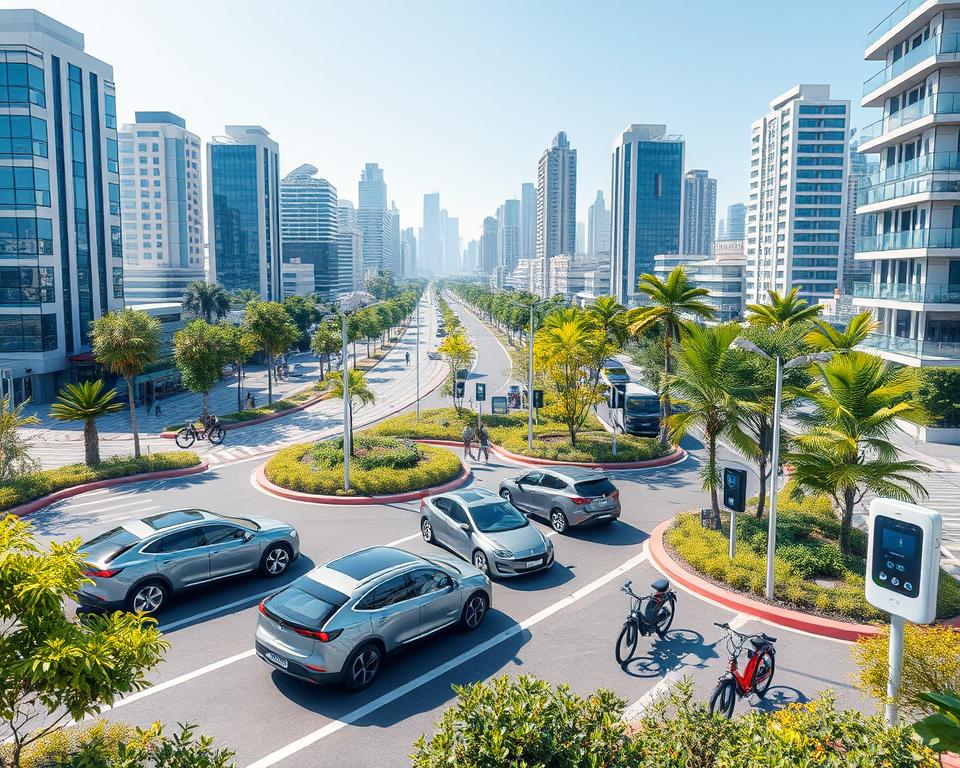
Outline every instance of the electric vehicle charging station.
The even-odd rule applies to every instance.
[[[889,668],[887,695],[892,700],[899,688],[905,623],[929,624],[935,619],[939,573],[942,520],[939,512],[919,505],[879,497],[871,502],[869,513],[865,597],[872,606],[890,613]],[[894,703],[886,706],[886,721],[892,725],[897,722],[898,714]]]

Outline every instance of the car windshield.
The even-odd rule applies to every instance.
[[[623,377],[627,375],[625,368],[608,367],[604,369],[606,374],[609,376]]]
[[[626,413],[634,415],[655,415],[660,413],[660,403],[658,397],[649,395],[633,395],[626,398]]]
[[[310,628],[319,628],[335,610],[336,607],[292,585],[268,599],[264,605],[268,613],[283,621],[300,626]]]
[[[210,513],[216,515],[218,518],[232,523],[251,531],[255,531],[260,530],[260,526],[256,523],[249,519],[245,518],[222,515],[215,513]]]
[[[511,530],[523,527],[529,524],[526,518],[511,505],[505,502],[496,502],[470,508],[470,513],[478,530],[484,533],[490,533]]]
[[[611,480],[604,478],[594,480],[584,481],[576,483],[574,487],[577,493],[585,497],[597,497],[610,494],[617,491]]]

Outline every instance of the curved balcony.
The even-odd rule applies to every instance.
[[[960,343],[954,342],[933,341],[904,338],[877,333],[871,333],[861,345],[864,349],[897,354],[910,357],[921,358],[955,360],[960,359]]]
[[[922,249],[947,249],[960,248],[960,229],[946,228],[936,228],[932,229],[920,229],[888,233],[873,236],[857,238],[856,249],[857,253],[899,250]]]
[[[960,284],[950,284],[938,283],[921,285],[896,283],[889,283],[855,282],[853,288],[853,298],[862,298],[916,303],[951,304],[960,304]]]
[[[866,37],[866,41],[867,47],[871,45],[909,16],[911,13],[924,4],[927,0],[905,0],[900,4],[894,10],[871,30]]]
[[[865,81],[863,85],[863,97],[867,96],[901,75],[928,58],[942,54],[952,54],[960,52],[960,34],[952,33],[933,35],[915,48],[905,54],[901,58],[887,66]]]
[[[871,174],[867,177],[867,183],[873,186],[908,178],[933,171],[960,171],[960,152],[934,152],[921,155],[911,160],[892,165]]]
[[[941,92],[927,97],[877,121],[867,126],[860,131],[861,146],[887,133],[898,129],[927,116],[945,114],[960,114],[960,93],[954,92]]]
[[[864,206],[893,200],[919,194],[930,193],[952,194],[960,197],[960,178],[950,176],[944,173],[930,173],[899,181],[888,182],[877,186],[864,188],[858,191],[857,198],[857,206]]]

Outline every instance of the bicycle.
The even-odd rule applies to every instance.
[[[197,422],[192,422],[178,432],[175,438],[176,444],[183,449],[189,448],[196,441],[207,439],[214,445],[218,445],[223,442],[226,431],[215,415],[210,415],[206,420],[202,419]],[[196,428],[199,423],[200,429]]]
[[[710,712],[731,719],[737,699],[745,697],[753,693],[760,698],[765,697],[774,677],[776,662],[775,638],[762,633],[750,635],[737,632],[726,623],[714,625],[727,631],[726,646],[729,654],[728,669],[720,678],[710,700]],[[748,662],[742,674],[738,670],[739,657],[748,640],[752,646],[748,651]]]
[[[636,594],[631,589],[632,581],[627,581],[620,590],[631,597],[630,611],[617,640],[615,654],[617,662],[622,665],[629,661],[633,657],[640,635],[647,636],[654,632],[662,639],[672,624],[676,607],[676,594],[670,587],[669,580],[659,579],[650,585],[654,592],[644,597]]]

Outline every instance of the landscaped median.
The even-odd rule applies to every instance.
[[[541,419],[534,427],[533,451],[527,445],[527,412],[515,412],[507,415],[483,415],[482,420],[488,430],[493,450],[512,460],[534,464],[582,464],[612,469],[627,469],[660,466],[682,459],[686,453],[678,449],[664,450],[657,439],[617,435],[617,454],[612,453],[612,435],[602,430],[598,421],[591,417],[577,436],[576,445],[572,445],[563,423]],[[415,439],[461,441],[465,426],[476,426],[477,413],[468,409],[440,408],[423,410],[418,421],[414,413],[407,413],[385,419],[369,430],[370,434]]]
[[[241,427],[250,426],[272,420],[292,412],[302,410],[322,400],[330,397],[329,393],[317,390],[315,386],[294,393],[287,397],[276,401],[268,405],[227,414],[218,417],[221,423],[227,431]],[[166,426],[160,436],[166,438],[174,438],[179,430],[183,428],[185,424]]]
[[[737,546],[735,558],[729,558],[729,517],[723,515],[721,532],[703,529],[699,512],[683,513],[662,524],[651,534],[650,551],[654,563],[667,575],[689,589],[733,609],[789,627],[849,641],[878,631],[874,623],[886,620],[886,614],[866,603],[864,592],[866,534],[855,528],[851,537],[852,553],[845,556],[837,546],[840,524],[827,499],[814,497],[795,502],[785,490],[779,499],[776,552],[774,562],[775,603],[764,600],[766,571],[767,521],[746,513],[737,516]],[[960,615],[960,582],[941,570],[938,594],[938,619],[949,620]]]
[[[344,471],[342,439],[293,445],[280,451],[257,471],[257,483],[270,493],[296,500],[320,503],[351,504],[406,501],[457,487],[469,480],[470,472],[455,454],[441,447],[419,444],[410,440],[362,434],[355,438],[351,459],[350,492],[343,489]]]
[[[197,454],[186,451],[154,453],[136,458],[127,456],[110,458],[93,467],[83,464],[74,464],[27,474],[0,484],[0,511],[21,516],[61,499],[97,488],[143,480],[182,476],[202,471],[207,467]]]

